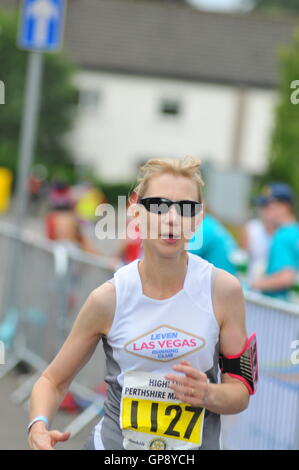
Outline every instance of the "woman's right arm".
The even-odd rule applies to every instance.
[[[109,332],[113,319],[115,307],[115,288],[111,283],[107,282],[91,292],[79,313],[68,337],[57,355],[34,385],[30,401],[30,421],[38,416],[45,416],[51,422],[72,381],[81,369],[87,363],[94,352],[101,337]],[[61,433],[57,431],[48,431],[44,422],[38,420],[30,429],[28,440],[31,449],[38,450],[52,450],[58,441],[66,441],[69,437],[69,433]]]

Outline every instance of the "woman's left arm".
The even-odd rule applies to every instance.
[[[180,372],[184,374],[180,376],[171,374],[167,374],[166,378],[177,383],[171,383],[170,386],[174,391],[178,399],[197,407],[203,407],[215,413],[222,414],[236,414],[246,409],[249,402],[249,393],[246,386],[238,379],[232,377],[225,373],[221,375],[221,384],[208,383],[206,374],[195,369],[191,365],[188,361],[182,361],[173,367],[176,372]],[[220,326],[220,351],[224,356],[235,355],[239,354],[243,349],[247,340],[247,334],[245,324],[245,303],[242,288],[238,279],[223,270],[219,269],[215,280],[213,300],[214,312]]]

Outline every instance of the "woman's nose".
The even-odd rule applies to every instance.
[[[178,214],[176,209],[174,205],[171,205],[168,212],[168,217],[169,223],[174,224],[178,223],[179,221],[179,214]]]

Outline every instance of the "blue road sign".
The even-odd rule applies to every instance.
[[[66,0],[23,0],[22,9],[22,13],[19,37],[19,48],[36,51],[55,51],[60,48],[62,43],[64,20],[66,5]]]

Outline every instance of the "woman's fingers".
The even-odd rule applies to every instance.
[[[33,450],[55,450],[54,446],[59,442],[65,441],[69,439],[71,433],[67,432],[63,433],[57,430],[52,431],[34,432],[30,438],[29,442],[30,446]]]
[[[54,450],[51,441],[50,433],[46,432],[47,433],[42,433],[38,432],[40,433],[35,433],[30,440],[30,447],[34,450]]]
[[[51,442],[52,446],[56,444],[58,442],[67,441],[69,438],[71,433],[69,432],[67,432],[63,433],[57,430],[52,430],[54,431],[50,431]]]
[[[206,374],[199,371],[191,366],[191,364],[187,361],[182,361],[172,368],[177,372],[181,372],[185,375],[166,374],[165,379],[170,381],[169,387],[174,391],[177,399],[181,401],[189,403],[196,406],[202,406],[207,394],[208,380]]]
[[[193,378],[193,379],[207,382],[207,377],[205,373],[201,372],[194,368],[186,361],[180,361],[182,362],[178,364],[173,366],[173,368],[175,371],[184,373],[187,377]]]
[[[191,398],[195,398],[191,395],[191,393],[193,389],[194,388],[186,386],[175,384],[177,383],[172,383],[171,385],[170,383],[170,388],[174,391],[176,396],[178,400],[189,402],[190,397]]]
[[[181,376],[173,374],[167,374],[165,377],[165,379],[170,381],[172,386],[174,384],[180,387],[180,388],[185,387],[190,389],[191,388],[195,388],[199,382],[194,379],[194,378],[186,376],[181,375]]]
[[[195,379],[190,379],[186,377],[180,376],[171,375],[167,375],[167,380],[171,381],[169,387],[175,391],[186,396],[186,395],[195,396],[196,392],[198,389],[199,382],[194,380]]]
[[[188,361],[184,360],[182,360],[178,363],[181,364],[187,365],[191,367],[191,365]]]
[[[35,441],[31,447],[34,450],[54,450],[54,449],[50,444],[46,443],[42,443],[39,441],[36,442]]]
[[[208,391],[208,383],[203,381],[190,381],[184,382],[181,377],[173,376],[173,378],[167,380],[172,380],[169,386],[174,392],[177,399],[183,402],[189,403],[195,406],[204,408]]]

